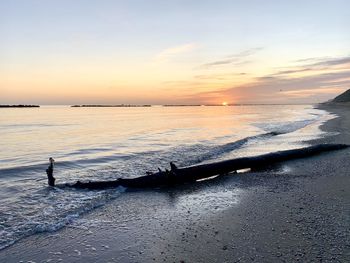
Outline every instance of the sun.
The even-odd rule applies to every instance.
[[[225,102],[222,102],[223,107],[224,106],[228,106],[228,103],[224,101]]]

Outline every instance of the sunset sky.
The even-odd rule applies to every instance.
[[[309,103],[325,101],[350,88],[350,0],[295,0],[291,1],[269,0],[171,1],[139,0],[111,1],[68,0],[45,1],[35,0],[0,0],[0,104],[80,104],[84,103],[109,104],[129,103],[134,104],[173,104],[238,103]]]

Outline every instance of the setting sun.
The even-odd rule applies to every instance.
[[[222,102],[223,107],[224,106],[228,106],[228,103],[226,102]]]

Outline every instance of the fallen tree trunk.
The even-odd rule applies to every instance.
[[[182,168],[178,168],[172,163],[170,162],[171,170],[159,171],[155,173],[147,173],[147,175],[135,178],[121,178],[110,181],[88,182],[79,182],[67,186],[76,188],[99,189],[118,186],[144,188],[145,187],[153,187],[176,184],[195,181],[201,179],[208,178],[216,175],[225,174],[234,171],[247,168],[253,169],[271,165],[280,162],[296,159],[308,157],[324,152],[343,149],[349,147],[349,145],[341,144],[321,144],[304,148],[291,150],[281,151],[270,153],[252,157],[246,157],[229,160],[206,164],[196,165]]]

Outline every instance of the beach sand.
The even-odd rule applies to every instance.
[[[107,204],[84,215],[74,223],[56,232],[39,234],[23,239],[0,252],[1,262],[132,262],[309,262],[350,262],[350,148],[310,158],[287,162],[264,171],[230,175],[190,185],[183,185],[172,189],[140,190],[128,190]],[[350,143],[350,106],[322,106],[323,108],[340,116],[324,124],[322,129],[336,134],[311,143]]]

